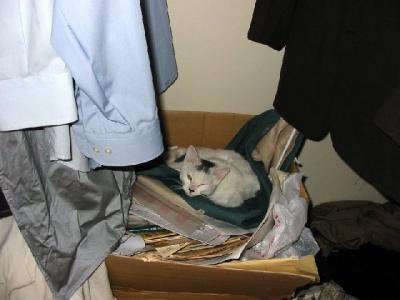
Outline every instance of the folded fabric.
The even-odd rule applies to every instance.
[[[320,247],[323,256],[328,256],[332,252],[347,249],[355,250],[368,243],[389,250],[400,252],[400,209],[396,204],[388,202],[383,204],[375,203],[370,201],[350,200],[345,201],[337,201],[324,203],[317,206],[312,209],[310,227]]]

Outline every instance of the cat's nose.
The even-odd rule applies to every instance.
[[[189,187],[189,192],[192,193],[194,192],[194,190],[190,188]]]

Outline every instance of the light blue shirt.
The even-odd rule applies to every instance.
[[[73,126],[77,144],[81,152],[101,165],[115,166],[134,165],[148,161],[160,155],[164,150],[157,109],[140,4],[140,0],[99,0],[93,1],[83,0],[55,0],[53,16],[52,44],[71,72],[76,84],[76,97],[79,119]]]

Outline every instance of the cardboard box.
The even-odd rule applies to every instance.
[[[120,300],[137,299],[261,299],[288,299],[296,289],[319,280],[317,267],[313,256],[298,258],[243,261],[245,262],[235,261],[213,266],[198,266],[172,262],[146,261],[133,257],[109,256],[106,261],[111,285],[115,296]],[[165,139],[168,145],[187,146],[191,144],[198,146],[206,146],[214,148],[223,148],[251,116],[242,114],[198,112],[164,111],[161,115]]]

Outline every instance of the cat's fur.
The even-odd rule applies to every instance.
[[[243,204],[244,201],[255,196],[260,187],[258,179],[252,170],[249,163],[239,154],[232,150],[217,149],[189,146],[187,149],[183,148],[175,148],[171,149],[167,161],[167,165],[179,171],[183,189],[188,196],[194,196],[201,195],[205,196],[213,202],[221,206],[228,207],[237,207]]]

